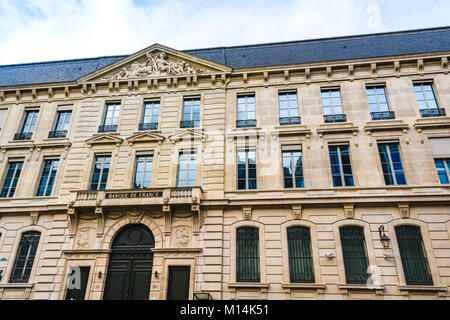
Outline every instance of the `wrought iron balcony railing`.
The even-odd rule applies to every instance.
[[[336,114],[334,115],[324,115],[324,122],[327,123],[341,122],[345,122],[347,121],[346,116],[345,114]]]
[[[158,123],[140,123],[139,126],[139,130],[157,130],[158,126]]]
[[[58,130],[56,131],[50,131],[48,137],[49,138],[65,138],[67,134],[67,130]]]
[[[443,108],[434,108],[432,109],[420,109],[421,116],[424,117],[432,117],[445,116],[446,114],[445,109]]]
[[[285,125],[300,124],[301,120],[301,118],[299,117],[281,117],[280,120],[280,125]]]
[[[248,120],[237,120],[236,123],[236,127],[239,128],[252,127],[256,127],[256,120],[254,119]]]
[[[116,132],[118,127],[117,125],[102,125],[104,126],[99,126],[98,132],[100,133],[111,132]]]
[[[14,140],[30,140],[32,137],[33,133],[31,132],[26,132],[22,133],[16,133],[14,136]]]
[[[198,120],[191,120],[187,121],[181,121],[180,124],[180,128],[195,128],[199,127],[200,121]]]
[[[382,112],[371,112],[372,121],[373,120],[382,120],[395,119],[395,113],[392,111],[386,111]]]

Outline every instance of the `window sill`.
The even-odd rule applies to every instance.
[[[239,283],[228,283],[228,288],[267,288],[265,289],[269,288],[269,283],[262,283],[254,282],[256,283],[248,282],[241,282]]]
[[[355,284],[339,284],[338,287],[342,290],[384,290],[384,286],[382,285],[373,285]]]
[[[282,288],[291,289],[323,289],[321,290],[325,289],[326,285],[325,284],[311,283],[284,283],[280,285]]]
[[[416,291],[435,292],[441,291],[443,292],[447,291],[447,287],[443,286],[420,285],[419,285],[398,285],[397,288],[401,291]]]

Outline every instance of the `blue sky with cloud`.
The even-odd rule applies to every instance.
[[[130,54],[154,43],[160,43],[176,49],[187,49],[284,41],[390,31],[433,27],[449,25],[450,1],[446,0],[339,0],[304,1],[236,0],[223,1],[209,0],[65,0],[0,0],[0,65],[5,64],[79,58],[111,55]]]

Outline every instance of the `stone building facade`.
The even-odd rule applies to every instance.
[[[81,293],[69,290],[73,274],[81,274],[82,299],[197,298],[207,293],[212,299],[450,299],[450,188],[448,183],[450,152],[450,80],[448,62],[450,55],[450,27],[402,32],[249,46],[179,51],[156,44],[129,56],[124,56],[0,66],[0,175],[2,185],[0,203],[0,299],[68,299]]]

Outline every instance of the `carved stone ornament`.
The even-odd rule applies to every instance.
[[[174,76],[188,74],[198,74],[204,72],[204,70],[191,66],[187,61],[169,61],[166,53],[161,51],[146,52],[146,59],[140,62],[134,62],[129,66],[125,66],[119,71],[110,75],[107,75],[99,80],[107,81],[124,79],[143,78],[153,76]]]
[[[31,223],[32,225],[36,225],[38,221],[39,216],[39,212],[31,212],[30,215],[31,219]]]
[[[405,219],[410,218],[410,214],[409,203],[399,203],[398,205],[400,216],[400,217]]]
[[[242,207],[242,211],[243,219],[247,220],[251,220],[252,218],[252,207],[250,206],[246,207]]]
[[[344,212],[345,218],[349,219],[353,219],[354,217],[354,204],[344,204]]]
[[[189,247],[190,233],[187,227],[179,227],[175,229],[174,236],[174,246],[177,247]]]
[[[293,205],[292,208],[292,214],[294,218],[295,219],[299,219],[299,221],[302,217],[302,205]]]
[[[80,229],[77,235],[75,244],[77,249],[83,249],[88,248],[89,242],[89,228],[82,228],[84,229]]]

